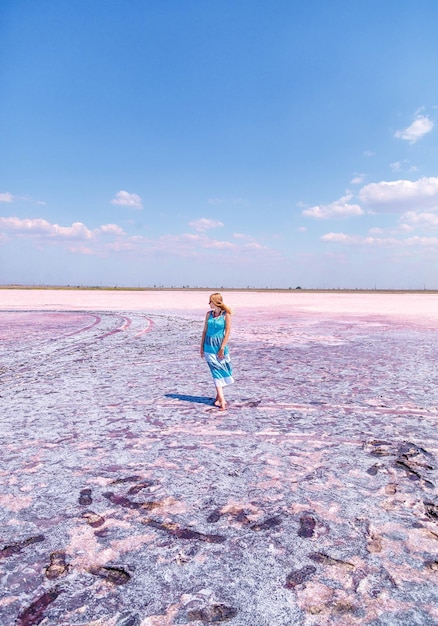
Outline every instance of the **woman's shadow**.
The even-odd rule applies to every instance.
[[[189,402],[205,404],[211,405],[215,402],[211,397],[197,396],[182,394],[171,393],[169,394],[165,394],[165,397],[179,400]]]

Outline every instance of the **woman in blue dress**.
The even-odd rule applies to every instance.
[[[211,310],[207,312],[201,342],[201,357],[205,357],[210,369],[216,388],[216,396],[214,404],[224,411],[226,406],[223,390],[225,386],[233,383],[232,370],[228,346],[228,341],[231,329],[231,309],[224,304],[221,293],[213,293],[210,297],[209,302]]]

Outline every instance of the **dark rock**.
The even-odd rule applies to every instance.
[[[140,622],[140,620],[138,616],[129,614],[128,613],[124,613],[119,616],[119,617],[116,623],[115,622],[115,626],[139,626]]]
[[[41,542],[45,540],[44,535],[36,535],[38,536],[31,537],[20,542],[15,543],[4,547],[0,552],[0,559],[9,557],[22,551],[26,547],[35,543]]]
[[[237,512],[236,516],[235,517],[236,521],[245,524],[249,524],[250,522],[246,514],[242,509],[241,511]]]
[[[194,620],[202,621],[206,623],[218,623],[226,621],[236,616],[238,612],[235,608],[227,606],[223,604],[218,604],[208,607],[189,611],[187,616],[190,621],[196,621]]]
[[[431,519],[438,520],[438,505],[434,503],[425,501],[424,504],[426,511],[427,516],[431,518]]]
[[[207,523],[216,523],[220,518],[222,514],[221,513],[219,509],[217,509],[211,513],[207,518]]]
[[[81,506],[86,506],[90,505],[93,501],[91,495],[91,489],[84,489],[80,491],[80,494],[78,502]]]
[[[287,576],[286,581],[285,587],[292,589],[306,581],[310,576],[316,572],[316,568],[312,565],[308,565],[298,570],[294,570]]]
[[[128,491],[129,496],[130,495],[134,495],[145,489],[147,489],[156,484],[154,481],[141,481],[143,482],[137,484],[137,485],[132,486]]]
[[[316,523],[314,518],[309,515],[303,515],[300,519],[300,527],[298,531],[298,536],[305,538],[309,538],[313,536]]]
[[[124,569],[115,567],[105,567],[101,566],[103,567],[90,568],[89,571],[91,574],[103,579],[115,585],[124,585],[130,580],[131,576]]]
[[[97,514],[91,511],[87,511],[82,513],[82,517],[86,520],[88,524],[94,528],[96,528],[104,524],[105,520],[104,518]]]
[[[351,563],[338,559],[329,556],[324,553],[317,552],[315,553],[311,553],[309,556],[310,559],[318,563],[325,565],[334,566],[339,565],[346,566],[350,568],[356,567]]]
[[[269,518],[263,522],[253,524],[250,526],[251,530],[256,531],[267,530],[275,527],[281,524],[281,519],[278,517],[271,517],[273,518]]]
[[[141,476],[135,475],[134,476],[124,477],[126,478],[121,478],[113,480],[110,484],[116,485],[119,484],[123,484],[129,482],[135,482],[139,480],[140,480]]]
[[[223,543],[226,539],[226,537],[219,535],[205,534],[182,527],[181,527],[174,523],[167,523],[152,519],[148,519],[143,522],[146,525],[156,529],[161,530],[179,539],[194,539],[208,543]]]
[[[37,626],[44,618],[44,614],[47,607],[54,602],[62,591],[62,590],[56,588],[45,593],[36,600],[25,610],[19,614],[17,621],[17,626]]]
[[[145,502],[136,502],[129,499],[124,496],[119,496],[111,492],[107,492],[102,495],[113,503],[126,508],[143,511],[149,511],[159,506],[159,503],[153,501]]]
[[[45,574],[48,579],[55,579],[67,573],[70,567],[66,562],[66,556],[65,552],[61,551],[56,551],[50,554],[50,565],[45,569]]]

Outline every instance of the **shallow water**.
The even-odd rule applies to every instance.
[[[231,345],[236,384],[226,390],[228,410],[221,413],[211,405],[212,385],[207,365],[198,357],[206,293],[174,292],[142,296],[87,292],[19,292],[0,294],[1,378],[1,464],[0,623],[120,626],[223,623],[252,626],[338,624],[438,624],[438,616],[437,377],[438,302],[435,296],[359,295],[300,299],[306,294],[263,294],[227,294],[227,299],[236,310]]]

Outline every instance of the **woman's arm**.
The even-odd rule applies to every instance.
[[[225,330],[224,337],[221,344],[221,347],[218,353],[218,358],[221,359],[224,357],[224,351],[227,345],[231,330],[231,316],[228,312],[225,315]]]
[[[206,314],[204,325],[201,342],[200,353],[201,358],[205,357],[204,356],[204,343],[207,330],[207,328],[208,318],[210,313],[208,311]]]

